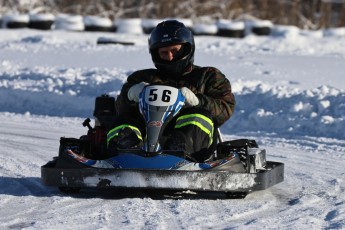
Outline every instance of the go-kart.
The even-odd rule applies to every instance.
[[[259,148],[255,140],[243,139],[224,141],[218,128],[216,128],[213,148],[209,148],[211,158],[203,162],[194,162],[189,153],[182,151],[164,150],[160,141],[166,123],[178,114],[185,104],[185,99],[180,89],[162,85],[150,85],[145,87],[141,93],[138,105],[141,113],[146,123],[146,136],[142,145],[137,148],[119,149],[114,153],[108,152],[106,134],[110,128],[115,117],[115,98],[105,95],[96,98],[94,114],[95,122],[94,128],[90,124],[91,119],[86,119],[82,124],[88,127],[88,133],[78,138],[71,138],[61,137],[58,156],[41,167],[41,176],[43,183],[48,186],[55,186],[64,192],[76,192],[83,188],[94,187],[104,188],[151,189],[204,191],[223,192],[229,197],[243,198],[250,192],[266,189],[284,180],[284,164],[279,162],[267,161],[265,149]]]

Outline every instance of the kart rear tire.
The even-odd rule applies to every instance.
[[[59,187],[60,192],[68,194],[77,194],[79,193],[81,188],[75,187]]]
[[[225,192],[226,197],[230,199],[243,199],[247,196],[248,192]]]

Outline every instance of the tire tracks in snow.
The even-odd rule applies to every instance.
[[[72,136],[77,136],[82,129],[70,130],[72,122],[77,127],[80,121],[67,120],[66,125],[58,118],[31,117],[23,120],[5,116],[1,131],[0,143],[2,147],[0,157],[0,206],[7,209],[0,209],[0,228],[36,228],[47,229],[58,226],[68,226],[67,229],[93,229],[97,228],[110,229],[115,226],[119,228],[142,229],[227,229],[236,228],[240,229],[261,228],[290,228],[306,226],[316,229],[339,228],[344,228],[345,192],[343,179],[345,175],[343,162],[345,141],[332,139],[316,140],[312,138],[291,139],[265,136],[261,138],[255,137],[260,143],[261,147],[267,150],[268,160],[276,160],[285,163],[285,181],[266,190],[252,193],[242,200],[230,200],[215,196],[206,196],[189,194],[170,196],[143,191],[113,190],[100,191],[95,189],[86,190],[76,195],[67,195],[59,193],[57,189],[44,186],[40,183],[40,164],[56,155],[56,147],[59,136],[66,132]],[[58,124],[53,133],[49,134],[52,128],[48,124]],[[16,133],[26,133],[25,135],[16,137]],[[49,138],[38,140],[40,136]],[[241,137],[235,135],[232,139]]]

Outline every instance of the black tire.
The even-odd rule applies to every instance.
[[[248,192],[225,192],[226,197],[230,199],[243,199],[247,196]]]
[[[80,192],[80,188],[76,187],[59,187],[60,192],[68,194],[78,194]]]

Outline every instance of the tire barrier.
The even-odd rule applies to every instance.
[[[168,19],[143,19],[137,18],[119,19],[111,20],[108,18],[96,16],[88,16],[61,14],[55,16],[52,14],[15,14],[0,16],[0,28],[15,29],[28,28],[42,30],[61,30],[74,31],[103,32],[137,34],[150,34],[153,29],[160,22]],[[232,38],[243,38],[249,34],[253,34],[259,36],[286,36],[293,32],[300,33],[300,29],[294,26],[274,25],[270,20],[247,20],[239,21],[223,19],[219,19],[215,22],[199,23],[193,24],[192,19],[186,19],[176,18],[182,22],[197,36],[218,36]],[[335,33],[339,36],[345,37],[345,27],[328,29],[323,31],[321,36],[328,36]],[[296,30],[285,29],[294,27]],[[113,43],[113,41],[108,41],[105,43]]]

